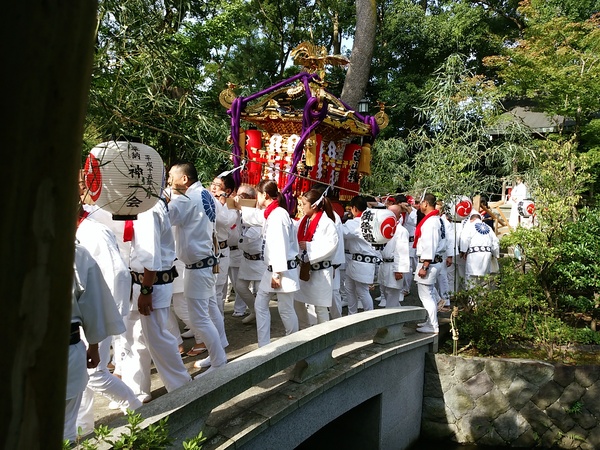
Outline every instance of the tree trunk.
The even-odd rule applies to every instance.
[[[1,416],[0,427],[1,448],[15,450],[60,449],[62,444],[72,284],[78,172],[81,162],[82,137],[92,63],[97,3],[91,0],[73,2],[11,2],[4,6],[6,20],[1,31],[2,55],[6,63],[2,75],[4,114],[1,127],[3,140],[2,177],[4,186],[3,219],[0,223],[3,283],[1,327],[3,351],[0,379]]]
[[[332,43],[333,53],[335,55],[341,54],[341,41],[339,27],[339,13],[334,10],[332,19],[333,25]]]
[[[366,88],[368,83],[371,63],[374,50],[376,33],[376,0],[356,0],[356,28],[350,62],[342,92],[341,99],[351,107],[356,108],[360,99],[365,95]]]

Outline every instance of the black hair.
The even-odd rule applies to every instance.
[[[260,181],[256,187],[257,191],[263,193],[267,194],[273,199],[277,199],[280,206],[287,210],[287,203],[284,196],[279,192],[277,183],[273,180],[264,179]]]
[[[317,210],[323,210],[331,220],[335,222],[335,217],[332,205],[330,201],[327,197],[323,197],[321,201],[318,205],[314,205]],[[321,198],[322,192],[316,189],[311,189],[302,195],[312,206]]]
[[[186,162],[179,162],[181,163],[176,163],[172,165],[172,167],[176,167],[194,183],[198,181],[198,173],[196,168],[192,163]]]
[[[232,175],[231,174],[227,174],[227,175],[216,177],[218,178],[222,181],[225,188],[226,189],[230,189],[231,192],[234,192],[236,189],[236,184],[234,179]]]
[[[358,195],[354,197],[350,201],[349,205],[352,207],[356,207],[360,212],[364,212],[367,208],[368,207],[367,203],[367,199],[362,196]]]

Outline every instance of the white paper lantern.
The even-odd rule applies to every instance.
[[[535,205],[533,201],[528,199],[525,200],[521,201],[517,204],[517,206],[518,212],[521,217],[528,218],[535,214]]]
[[[448,204],[448,212],[453,221],[460,221],[466,218],[472,213],[473,205],[469,197],[463,196],[456,198]]]
[[[112,213],[114,220],[135,220],[138,214],[151,209],[157,202],[161,194],[164,176],[164,168],[162,159],[156,150],[149,146],[143,144],[124,141],[109,141],[98,145],[92,149],[85,163],[84,170],[85,183],[89,191],[89,195],[97,206]]]
[[[396,230],[397,222],[395,214],[391,211],[387,209],[373,209],[367,208],[361,216],[361,231],[364,239],[371,244],[385,244],[393,237]]]

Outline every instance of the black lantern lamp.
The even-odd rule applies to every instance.
[[[365,97],[358,102],[358,112],[362,114],[365,114],[369,112],[369,102]]]

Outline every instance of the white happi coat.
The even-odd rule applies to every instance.
[[[420,284],[431,285],[435,283],[439,269],[439,265],[445,262],[435,264],[433,261],[436,255],[443,255],[445,251],[446,241],[442,236],[443,225],[439,216],[431,216],[424,221],[421,227],[421,235],[417,242],[416,253],[420,260],[431,260],[429,268],[425,277],[415,276],[415,281]],[[417,275],[423,264],[419,262],[415,271],[415,275]]]
[[[310,277],[308,281],[300,280],[300,290],[295,296],[296,299],[305,303],[317,306],[323,306],[328,307],[332,305],[333,273],[332,260],[336,253],[338,245],[338,233],[335,223],[328,217],[326,213],[323,213],[317,225],[312,241],[307,241],[306,246],[306,255],[310,263],[313,264],[325,261],[330,261],[330,267],[323,269],[310,271]]]
[[[411,257],[416,257],[416,250],[413,246],[415,230],[417,223],[417,210],[414,208],[412,208],[411,212],[405,215],[405,218],[402,225],[405,229],[406,228],[409,234],[409,251]]]
[[[125,332],[125,326],[121,315],[117,308],[109,288],[97,263],[87,249],[79,244],[75,244],[74,274],[72,300],[71,323],[79,322],[85,333],[87,341],[91,344],[97,344],[109,336],[118,335]],[[71,399],[83,392],[86,387],[88,379],[86,348],[84,342],[80,342],[69,346],[67,385],[66,399]]]
[[[509,225],[514,228],[518,226],[519,222],[519,217],[518,204],[527,198],[527,186],[523,183],[518,183],[512,190],[510,196],[511,209],[509,217]]]
[[[184,195],[179,195],[169,203],[169,217],[175,230],[175,237],[177,248],[177,258],[185,264],[193,264],[209,257],[215,257],[213,241],[213,235],[216,218],[216,209],[215,200],[211,193],[198,182],[189,187]],[[184,292],[187,297],[198,298],[208,298],[216,294],[215,287],[215,277],[211,267],[199,269],[185,269],[184,284]]]
[[[80,244],[86,248],[97,263],[110,290],[118,309],[124,318],[128,313],[130,304],[131,276],[129,269],[122,257],[120,251],[115,234],[106,226],[88,217],[79,224],[76,233],[76,237]]]
[[[220,259],[219,264],[220,270],[216,278],[216,286],[222,286],[227,282],[228,274],[228,270],[230,263],[230,250],[228,244],[229,234],[231,226],[235,225],[236,220],[238,215],[236,210],[230,209],[224,204],[222,204],[215,198],[216,215],[215,232],[216,232],[217,240],[219,244],[223,242],[228,245],[224,248],[219,248]]]
[[[239,247],[239,243],[241,230],[241,213],[235,209],[234,211],[236,219],[233,225],[229,229],[228,235],[227,242],[229,249],[229,256],[230,260],[229,263],[230,267],[235,267],[239,268],[243,258],[243,254]]]
[[[380,266],[379,277],[379,283],[387,287],[395,289],[401,289],[404,283],[403,279],[395,280],[395,272],[399,272],[404,274],[410,272],[409,236],[408,231],[398,223],[394,235],[381,251],[383,261]],[[393,262],[386,262],[385,259],[393,259]]]
[[[243,254],[254,255],[260,255],[260,259],[256,260],[247,259],[243,255],[238,274],[238,278],[243,280],[260,281],[267,269],[267,266],[262,255],[262,226],[251,226],[247,224],[242,220],[241,223],[239,247]]]
[[[333,280],[332,286],[333,290],[339,290],[341,286],[340,285],[340,271],[345,270],[346,264],[346,258],[344,241],[343,234],[342,222],[340,217],[334,210],[336,228],[338,235],[338,243],[336,251],[332,259],[332,264],[334,265]]]
[[[364,239],[361,230],[361,220],[359,216],[345,222],[342,227],[343,229],[344,243],[346,250],[351,254],[347,260],[346,271],[347,276],[360,283],[364,283],[369,284],[373,283],[377,264],[354,260],[352,258],[352,254],[366,255],[373,258],[379,258],[380,254],[371,244]]]
[[[242,206],[242,220],[250,225],[262,226],[263,254],[266,266],[271,266],[272,271],[266,270],[262,277],[259,289],[268,292],[279,292],[290,293],[298,291],[299,287],[298,269],[288,269],[288,262],[297,258],[299,251],[294,226],[288,212],[282,207],[274,208],[267,219],[264,218],[264,210]],[[273,272],[281,273],[281,288],[275,289],[271,288],[271,280]]]
[[[479,219],[474,220],[476,221],[466,224],[461,234],[460,245],[460,250],[467,254],[465,272],[467,276],[482,276],[490,273],[490,267],[492,256],[499,257],[499,241],[493,229]]]
[[[166,204],[160,199],[153,208],[138,215],[138,219],[134,223],[134,234],[132,242],[132,250],[130,262],[131,271],[143,273],[145,268],[151,271],[165,271],[172,268],[175,260],[175,244]],[[170,307],[173,290],[173,283],[153,285],[152,304],[153,308],[166,308]],[[134,295],[131,304],[131,311],[138,311],[138,296]]]

